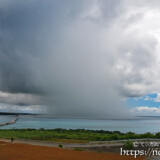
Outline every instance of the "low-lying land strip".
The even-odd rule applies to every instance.
[[[142,134],[138,134],[130,132],[126,133],[122,133],[118,131],[110,131],[98,130],[94,130],[74,129],[68,129],[70,130],[62,129],[1,129],[0,132],[0,138],[8,138],[25,139],[35,140],[50,141],[65,140],[66,142],[69,141],[76,141],[77,144],[78,140],[80,143],[87,143],[93,141],[97,141],[95,142],[102,141],[115,141],[122,140],[141,139],[160,139],[160,132],[159,132],[155,134],[148,133]]]

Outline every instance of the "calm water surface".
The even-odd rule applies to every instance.
[[[26,128],[33,128],[37,129],[41,128],[50,129],[58,128],[71,129],[82,129],[101,130],[118,131],[125,132],[129,132],[129,131],[137,133],[141,133],[152,132],[150,133],[160,132],[160,117],[152,118],[139,119],[129,120],[102,120],[82,119],[61,119],[51,118],[36,116],[20,116],[20,118],[16,123],[16,124],[0,127],[0,129],[11,129],[15,128],[19,129]],[[13,116],[0,116],[0,123],[7,122],[13,119],[15,117]]]

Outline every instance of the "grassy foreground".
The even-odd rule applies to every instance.
[[[155,134],[148,133],[142,134],[137,134],[130,132],[126,133],[122,133],[118,131],[109,131],[99,130],[93,131],[95,130],[74,129],[68,129],[70,130],[62,129],[47,129],[49,130],[41,129],[13,129],[15,130],[9,129],[1,129],[0,132],[0,138],[10,138],[12,137],[18,139],[27,139],[36,140],[51,141],[55,141],[58,139],[78,140],[95,141],[103,141],[114,140],[133,139],[152,138],[160,138],[160,132],[159,132]]]

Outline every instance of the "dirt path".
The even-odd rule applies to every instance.
[[[45,142],[34,140],[15,140],[15,143],[28,144],[41,146],[54,147],[58,147],[60,143],[61,144],[63,145],[63,148],[83,148],[87,147],[85,148],[92,147],[100,147],[104,146],[108,147],[115,146],[123,146],[123,143],[108,143],[100,144],[92,143],[94,144],[90,143],[79,143],[81,144],[75,143],[71,143],[55,142]],[[10,142],[10,140],[6,139],[0,139],[0,141],[6,142]]]

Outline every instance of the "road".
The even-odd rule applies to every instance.
[[[63,148],[79,148],[83,147],[81,148],[96,147],[100,147],[104,146],[108,147],[117,146],[123,146],[123,143],[109,143],[97,144],[99,143],[95,144],[97,143],[92,144],[88,143],[80,143],[82,144],[75,143],[71,143],[55,142],[46,142],[35,140],[26,140],[20,139],[22,140],[17,139],[16,141],[15,139],[15,143],[28,144],[42,146],[55,147],[59,147],[59,144],[62,144],[63,146]],[[10,142],[10,140],[8,139],[0,139],[0,141],[6,142]]]

